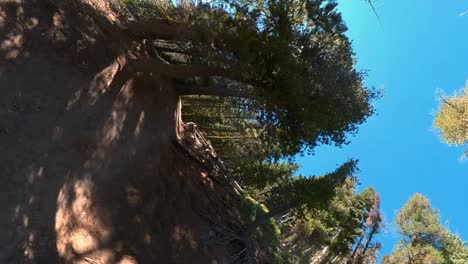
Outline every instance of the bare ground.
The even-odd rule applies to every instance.
[[[240,203],[232,194],[232,187],[224,181],[214,179],[210,172],[177,147],[179,116],[178,98],[173,92],[169,81],[159,78],[137,78],[129,75],[123,67],[128,44],[118,29],[118,9],[109,1],[87,0],[54,1],[50,0],[34,1],[0,1],[0,203],[2,210],[0,217],[0,263],[226,263],[226,251],[210,241],[210,224],[238,221]]]

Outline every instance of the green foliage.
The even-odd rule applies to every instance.
[[[450,261],[450,263],[457,264],[463,264],[468,262],[468,248],[465,242],[460,239],[457,235],[453,234],[447,230],[444,230],[443,239],[445,244],[445,248],[444,249]]]
[[[369,229],[372,225],[365,226],[368,219],[373,213],[374,208],[377,208],[380,201],[372,188],[367,188],[357,195],[355,188],[356,180],[348,179],[341,185],[336,187],[336,194],[327,208],[319,209],[311,209],[306,212],[305,216],[295,221],[289,222],[293,226],[285,228],[283,237],[285,254],[296,261],[291,263],[299,263],[305,259],[314,263],[328,263],[333,259],[341,259],[341,262],[352,261],[348,263],[363,263],[361,262],[353,262],[354,259],[366,259],[368,263],[376,263],[370,261],[369,255],[375,254],[379,247],[374,241],[375,237],[369,234]],[[356,244],[360,246],[361,254],[353,254],[353,245]],[[383,220],[380,217],[379,224]],[[374,233],[378,232],[379,226]]]
[[[172,1],[158,0],[124,0],[123,3],[129,12],[123,15],[127,15],[127,19],[153,19],[164,18],[170,20],[169,12],[170,14],[176,7]]]
[[[244,100],[237,98],[227,98],[208,96],[190,96],[183,98],[183,119],[187,121],[192,121],[199,125],[201,129],[207,133],[207,137],[213,145],[216,150],[218,155],[226,164],[229,168],[231,173],[240,184],[249,190],[254,194],[262,191],[289,179],[298,168],[298,165],[287,161],[278,161],[281,157],[279,144],[268,139],[267,133],[256,120],[256,113],[251,107],[249,100]]]
[[[281,150],[278,142],[270,140],[268,133],[264,127],[262,127],[256,119],[257,114],[252,104],[251,100],[227,97],[229,98],[209,96],[187,96],[183,98],[183,120],[194,122],[198,125],[207,133],[207,137],[216,149],[219,156],[225,161],[235,165],[253,160],[259,161],[272,160],[278,160],[281,156]]]
[[[279,239],[280,235],[280,231],[273,219],[270,219],[267,224],[264,225],[256,231],[255,237],[263,246],[267,255],[268,263],[277,264],[281,263],[280,247],[280,243]],[[254,199],[247,196],[245,199],[245,210],[247,218],[251,221],[254,221],[257,215],[261,215],[267,213],[268,209],[264,205],[259,203]]]
[[[295,176],[290,178],[289,181],[285,181],[280,184],[273,187],[269,192],[268,197],[269,203],[295,210],[295,213],[301,216],[304,210],[309,209],[313,209],[326,208],[335,195],[337,190],[336,188],[344,183],[348,178],[352,177],[356,170],[357,161],[353,160],[349,160],[343,164],[337,169],[335,171],[319,177],[313,176]]]
[[[362,82],[362,75],[354,70],[353,54],[350,43],[345,35],[346,27],[342,21],[341,16],[335,9],[337,4],[333,1],[228,1],[234,12],[233,18],[237,16],[248,22],[246,26],[243,22],[237,36],[239,46],[235,49],[240,52],[243,79],[258,88],[256,101],[260,111],[260,122],[281,129],[274,131],[282,144],[291,147],[296,153],[302,146],[313,147],[318,143],[345,143],[345,133],[356,130],[356,125],[362,123],[373,111],[368,101],[375,96],[364,88]],[[249,29],[249,34],[242,33]]]
[[[402,264],[406,263],[413,264],[446,264],[444,257],[442,252],[429,245],[417,245],[409,247],[401,247],[394,251],[391,256],[385,256],[382,260],[382,264]]]
[[[254,160],[249,160],[242,162],[230,163],[231,172],[240,179],[240,183],[245,186],[253,192],[267,189],[279,184],[290,179],[299,166],[295,164],[286,162],[270,162]]]
[[[440,223],[440,218],[437,210],[432,208],[428,199],[417,192],[403,207],[398,213],[394,221],[398,228],[398,232],[407,240],[406,243],[417,244],[437,244],[439,238],[443,229]]]
[[[402,238],[398,246],[390,256],[385,256],[382,262],[384,264],[403,263],[419,263],[423,264],[442,263],[446,264],[457,263],[468,263],[468,249],[465,244],[457,236],[450,233],[440,222],[440,217],[437,210],[432,208],[428,199],[422,195],[417,193],[408,201],[398,213],[394,221]]]
[[[140,5],[141,9],[133,12],[137,23],[129,23],[127,29],[131,36],[148,40],[154,48],[145,44],[149,62],[130,62],[132,70],[145,73],[156,67],[156,73],[172,80],[177,93],[184,97],[183,120],[194,121],[200,125],[232,172],[250,192],[262,198],[271,210],[267,212],[253,203],[248,211],[252,222],[245,232],[248,237],[252,229],[257,237],[265,235],[266,240],[271,241],[277,236],[273,229],[265,230],[264,220],[290,213],[295,221],[305,222],[304,235],[313,241],[327,244],[328,252],[324,258],[338,257],[349,259],[357,238],[363,238],[362,248],[378,249],[370,246],[372,225],[365,224],[375,203],[375,192],[369,188],[356,196],[353,183],[348,183],[356,169],[356,161],[350,160],[331,173],[318,177],[292,176],[297,169],[291,157],[305,151],[311,152],[318,144],[347,144],[347,136],[356,132],[358,126],[375,112],[370,101],[379,94],[363,85],[364,74],[355,70],[355,59],[351,44],[345,33],[347,29],[334,0],[281,0],[275,1],[253,0],[228,0],[172,2],[165,0],[152,5]],[[276,256],[277,242],[268,245],[269,256]]]
[[[442,97],[440,100],[440,105],[434,121],[434,127],[440,131],[443,140],[450,145],[461,145],[468,142],[468,93],[467,95],[468,87],[468,82],[467,86],[461,91],[450,97]]]
[[[357,130],[357,126],[366,120],[374,111],[370,101],[377,96],[376,92],[363,86],[363,74],[354,69],[355,60],[350,41],[345,34],[347,29],[340,13],[336,11],[337,2],[324,0],[292,1],[288,0],[272,1],[217,0],[207,3],[195,2],[183,5],[176,5],[168,11],[170,19],[161,14],[157,26],[151,27],[155,40],[164,41],[164,45],[155,45],[160,54],[179,52],[185,59],[170,66],[197,65],[196,70],[191,71],[184,68],[171,67],[172,77],[177,80],[178,87],[185,85],[191,89],[189,94],[204,95],[209,90],[209,95],[232,96],[232,90],[237,91],[237,98],[250,98],[255,110],[256,120],[263,129],[269,132],[264,134],[280,145],[281,154],[291,156],[300,151],[311,150],[317,145],[334,143],[338,145],[346,143],[346,135],[351,134]],[[138,20],[156,20],[149,18],[142,18]],[[163,27],[160,23],[164,23],[171,27]],[[172,52],[166,52],[169,45]],[[142,35],[150,36],[143,30]]]

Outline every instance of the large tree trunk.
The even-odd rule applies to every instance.
[[[225,85],[210,86],[190,85],[183,85],[175,84],[176,93],[180,96],[189,95],[208,95],[224,97],[237,97],[248,98],[253,99],[254,98],[253,94],[249,93],[244,90],[234,88],[230,88]]]

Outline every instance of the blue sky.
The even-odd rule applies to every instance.
[[[446,146],[432,129],[433,115],[438,105],[436,90],[441,89],[449,94],[463,87],[468,76],[468,16],[459,15],[468,10],[468,1],[456,0],[443,1],[413,0],[375,0],[374,5],[382,22],[380,25],[365,0],[339,0],[339,7],[349,28],[348,35],[351,40],[359,62],[357,68],[370,70],[366,85],[384,88],[384,96],[374,104],[378,113],[361,126],[357,135],[350,137],[351,144],[340,148],[325,146],[316,148],[315,155],[296,159],[302,166],[300,173],[306,175],[318,175],[331,171],[349,158],[359,158],[361,187],[373,186],[382,197],[382,207],[387,223],[385,234],[381,237],[384,247],[381,254],[390,254],[398,238],[393,231],[392,220],[397,210],[417,191],[430,199],[433,207],[439,209],[443,220],[449,220],[449,229],[460,235],[464,240],[468,240],[468,172],[468,162],[462,162],[458,160],[464,148]]]

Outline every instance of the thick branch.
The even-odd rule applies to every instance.
[[[223,43],[228,45],[233,38],[226,31],[217,33],[216,36],[210,33],[206,26],[200,25],[199,26],[186,24],[185,23],[171,22],[164,20],[154,20],[152,21],[137,21],[129,23],[123,26],[123,30],[129,33],[142,37],[150,35],[152,37],[156,39],[167,40],[173,40],[199,42],[203,42],[209,39],[219,44]]]
[[[133,60],[129,60],[129,64],[132,70],[136,72],[152,72],[161,74],[169,76],[169,77],[182,79],[196,77],[208,77],[219,76],[236,79],[237,77],[235,71],[229,69],[225,69],[205,66],[201,65],[179,64],[163,64],[150,61],[146,61],[135,59],[131,59]]]
[[[225,83],[221,83],[214,85],[210,86],[192,85],[188,85],[174,84],[175,88],[178,95],[182,96],[187,95],[208,95],[224,97],[239,97],[251,99],[254,99],[254,95],[250,92],[237,86],[231,86]]]
[[[147,39],[146,38],[143,42],[143,43],[150,58],[155,60],[155,63],[160,64],[164,64],[168,65],[169,63],[162,58],[161,57],[158,52],[155,48],[152,42]]]
[[[198,52],[198,50],[194,48],[186,49],[182,49],[177,47],[161,46],[157,46],[157,49],[162,52],[177,53],[189,55],[192,55]]]
[[[157,49],[158,50],[162,52],[177,53],[189,55],[197,55],[205,57],[209,57],[210,53],[215,53],[216,51],[214,48],[209,45],[195,45],[184,43],[182,48],[178,41],[174,41],[156,40],[153,43]]]
[[[152,21],[143,21],[133,22],[126,25],[124,30],[131,33],[138,35],[150,35],[156,38],[168,40],[187,40],[191,39],[195,36],[190,29],[186,26],[182,24],[176,23],[171,23],[167,21],[163,20],[156,20]]]

